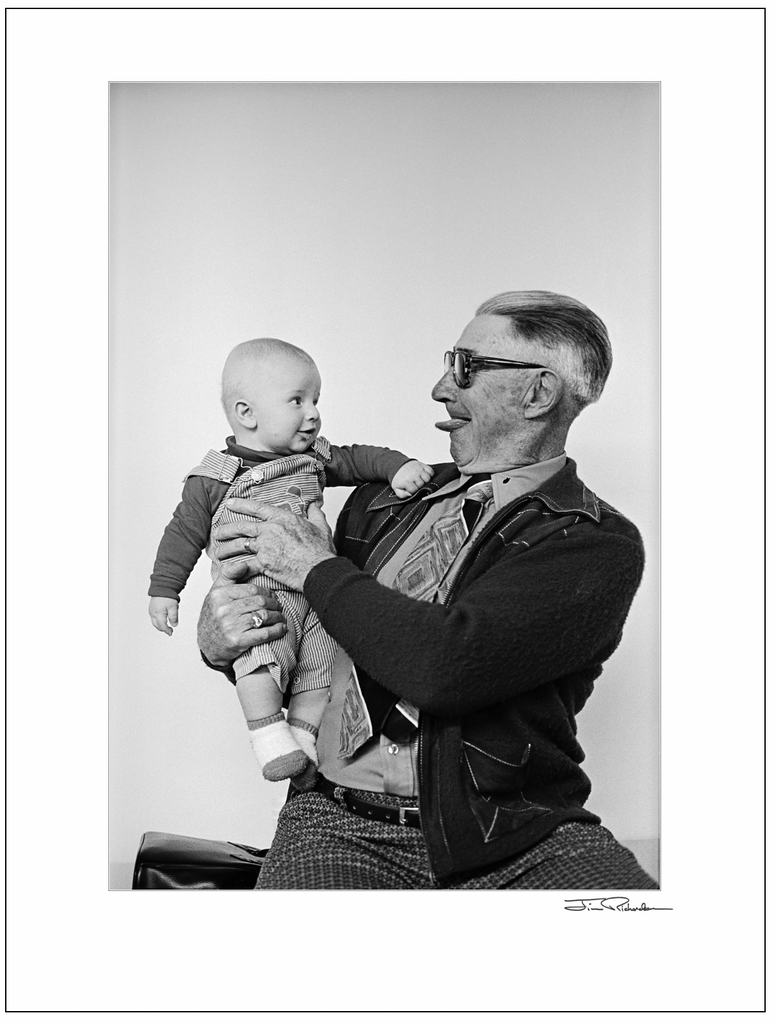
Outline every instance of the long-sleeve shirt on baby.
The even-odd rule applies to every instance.
[[[190,475],[185,481],[181,500],[164,532],[156,557],[148,593],[152,597],[178,598],[209,539],[212,519],[230,486],[230,482],[199,475]],[[326,486],[356,486],[365,482],[390,481],[401,466],[410,461],[409,457],[395,450],[367,445],[340,446],[330,445],[330,460],[324,463]],[[276,454],[257,451],[237,444],[234,436],[230,436],[222,453],[240,459],[243,468],[248,469],[281,457]]]

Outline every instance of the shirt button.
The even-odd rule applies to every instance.
[[[251,478],[255,481],[259,482],[263,481],[264,477],[264,473],[262,469],[258,467],[254,467],[251,471]]]
[[[399,748],[397,744],[391,743],[388,747],[388,753],[395,756],[399,753]]]

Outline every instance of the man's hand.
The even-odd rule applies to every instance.
[[[279,638],[287,629],[278,599],[271,591],[254,585],[234,583],[235,579],[245,575],[247,567],[245,562],[225,564],[204,602],[200,615],[197,634],[199,648],[213,666],[231,665],[236,658],[250,647]]]
[[[401,466],[392,479],[391,484],[392,488],[398,497],[406,498],[416,493],[421,487],[432,479],[434,472],[431,466],[417,460],[411,460]]]
[[[219,542],[218,556],[224,559],[253,552],[254,556],[246,559],[241,563],[250,574],[264,573],[293,590],[302,591],[307,574],[318,563],[335,555],[330,531],[323,512],[317,504],[310,504],[306,518],[284,509],[245,499],[231,499],[226,503],[233,511],[254,517],[249,520],[242,520],[223,524],[216,528],[214,535]]]

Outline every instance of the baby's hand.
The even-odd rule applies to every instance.
[[[173,627],[177,626],[178,622],[178,602],[176,599],[163,597],[152,597],[150,601],[148,610],[152,621],[156,629],[165,633],[169,636],[173,634]]]
[[[391,486],[398,497],[403,498],[409,497],[418,491],[421,487],[432,479],[434,472],[431,466],[416,460],[411,460],[400,467],[391,482]]]

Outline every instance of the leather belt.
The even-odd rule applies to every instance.
[[[419,807],[389,805],[373,802],[355,795],[354,791],[335,785],[319,774],[317,783],[309,792],[318,792],[330,799],[341,801],[348,810],[357,815],[367,819],[397,825],[421,828]]]

